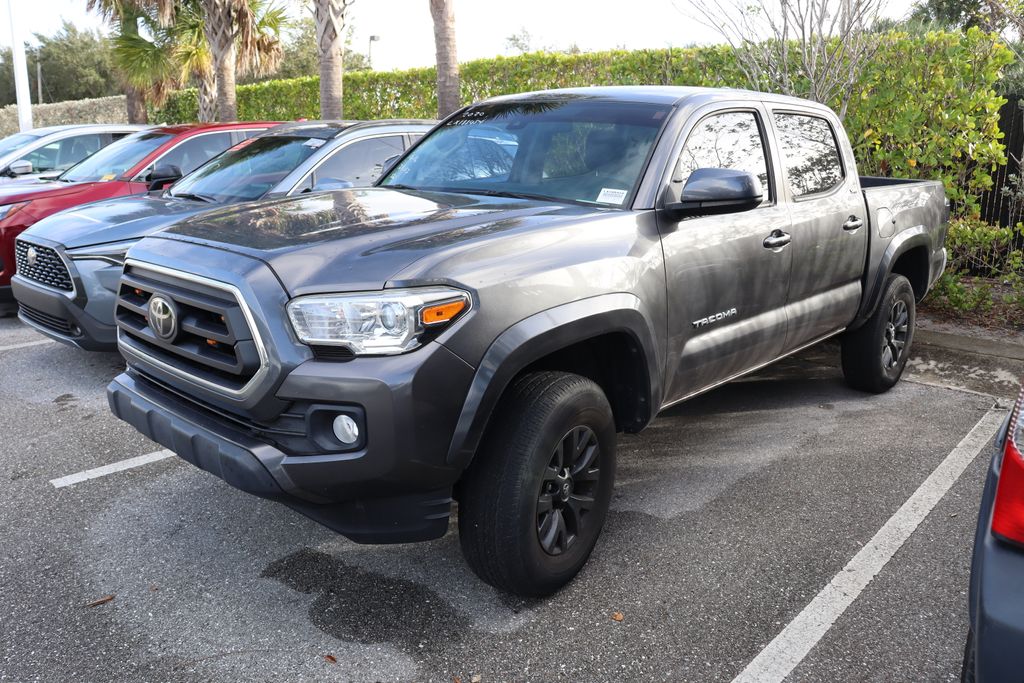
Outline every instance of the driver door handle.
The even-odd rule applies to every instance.
[[[862,220],[852,214],[843,224],[843,230],[848,231],[854,231],[862,228],[864,224]]]
[[[767,237],[763,240],[763,246],[768,249],[780,249],[790,243],[792,239],[791,235],[780,230],[776,229]]]

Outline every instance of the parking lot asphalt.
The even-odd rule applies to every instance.
[[[617,489],[605,533],[579,579],[550,599],[531,601],[509,598],[483,584],[463,565],[454,531],[435,543],[360,547],[278,505],[252,498],[173,457],[56,489],[56,478],[160,450],[107,412],[103,388],[124,365],[116,354],[91,354],[49,343],[10,319],[0,320],[0,616],[0,681],[380,681],[631,680],[730,681],[739,674],[848,564],[986,416],[1007,407],[1018,365],[926,345],[916,350],[905,381],[883,396],[867,396],[845,388],[836,365],[837,347],[826,344],[665,412],[643,434],[621,437]],[[871,581],[795,664],[788,681],[957,681],[966,626],[966,595],[971,541],[989,448],[977,455]]]

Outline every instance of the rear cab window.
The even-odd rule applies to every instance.
[[[846,177],[836,135],[828,119],[816,115],[781,112],[775,112],[773,116],[779,145],[779,151],[787,182],[793,196],[797,198],[828,193],[840,186]]]

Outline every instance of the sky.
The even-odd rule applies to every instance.
[[[514,53],[506,47],[506,38],[524,29],[530,33],[532,49],[565,49],[574,44],[586,51],[623,47],[627,49],[654,48],[721,42],[715,32],[695,20],[688,12],[689,0],[630,0],[624,3],[605,0],[455,0],[457,48],[460,61]],[[431,65],[434,61],[432,23],[427,0],[356,0],[350,9],[350,21],[354,28],[352,49],[367,52],[369,35],[377,35],[381,39],[372,44],[373,68],[384,70],[401,69]],[[0,45],[11,45],[10,9],[20,34],[30,37],[34,32],[48,35],[57,31],[65,18],[80,28],[104,29],[104,23],[96,14],[86,11],[86,0],[0,0]],[[883,15],[896,18],[907,15],[913,0],[888,0]],[[301,0],[276,0],[297,18],[309,9]]]

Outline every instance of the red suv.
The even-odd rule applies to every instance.
[[[245,122],[239,123],[194,124],[153,127],[137,132],[109,145],[66,171],[55,180],[32,182],[12,182],[0,187],[0,315],[16,312],[16,304],[11,292],[10,281],[16,266],[15,237],[39,220],[59,211],[98,200],[162,189],[228,148],[277,124],[273,122]],[[24,258],[49,258],[47,254],[25,254]]]

